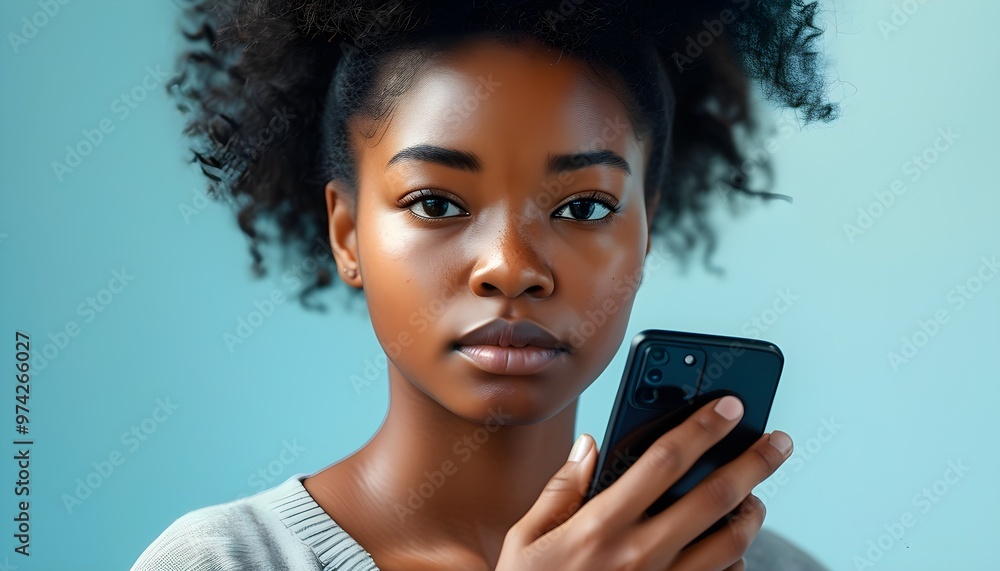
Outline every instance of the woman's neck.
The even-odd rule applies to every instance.
[[[388,414],[375,436],[358,451],[305,481],[311,496],[354,538],[377,559],[382,552],[385,559],[416,561],[423,556],[440,564],[446,559],[484,562],[483,568],[492,569],[507,530],[528,511],[554,473],[564,464],[574,438],[577,400],[549,419],[529,426],[503,426],[508,417],[501,407],[490,409],[490,417],[485,423],[471,422],[452,413],[411,383],[390,363],[390,404]]]

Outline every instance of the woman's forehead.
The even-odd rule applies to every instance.
[[[628,118],[626,108],[609,88],[594,81],[587,64],[541,46],[528,53],[523,49],[512,49],[491,40],[478,40],[467,43],[443,57],[432,58],[415,73],[409,86],[398,98],[384,124],[384,132],[364,146],[367,154],[379,155],[384,167],[400,149],[430,143],[449,148],[475,149],[477,154],[487,156],[493,153],[509,156],[523,154],[538,157],[540,152],[565,153],[608,150],[627,158],[633,171],[638,170],[644,152]]]

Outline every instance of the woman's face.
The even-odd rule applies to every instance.
[[[550,418],[574,401],[604,370],[623,341],[648,244],[648,220],[642,185],[649,145],[638,141],[621,103],[608,90],[585,76],[583,63],[537,45],[530,56],[487,40],[477,40],[420,70],[380,131],[368,139],[352,129],[359,184],[355,226],[341,208],[340,216],[331,216],[331,238],[345,247],[338,263],[356,263],[361,271],[353,285],[363,287],[374,330],[391,363],[400,374],[441,405],[468,420],[483,421],[500,411],[508,424],[530,424]],[[511,324],[529,320],[553,335],[558,349],[544,347],[553,343],[498,330],[492,340],[461,340],[467,333],[497,317]],[[328,200],[337,187],[334,182],[328,188]]]

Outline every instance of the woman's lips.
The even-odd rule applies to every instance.
[[[564,353],[561,349],[546,348],[528,345],[523,347],[488,345],[466,345],[456,347],[457,351],[469,359],[479,368],[490,373],[506,375],[528,375],[538,372],[551,364],[560,355]]]

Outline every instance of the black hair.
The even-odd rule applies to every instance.
[[[386,118],[395,99],[407,89],[419,66],[471,37],[490,36],[517,50],[523,40],[532,39],[577,58],[624,103],[637,134],[652,136],[652,151],[644,178],[647,198],[659,194],[651,232],[684,261],[702,240],[706,265],[715,246],[715,236],[706,216],[713,189],[729,196],[751,195],[767,199],[788,197],[749,187],[739,129],[752,136],[759,128],[752,111],[751,81],[757,81],[770,101],[795,110],[804,123],[834,120],[838,106],[826,100],[821,61],[814,45],[822,31],[816,24],[817,3],[800,0],[599,1],[593,0],[477,0],[420,2],[389,0],[375,2],[308,0],[189,0],[180,17],[182,30],[191,44],[179,55],[177,72],[166,87],[188,119],[184,131],[194,142],[193,157],[209,180],[208,195],[233,203],[240,229],[248,236],[255,272],[265,274],[261,245],[274,239],[262,227],[271,222],[285,255],[310,256],[326,240],[328,220],[322,190],[328,180],[337,179],[356,189],[355,163],[349,150],[347,124],[351,117]],[[328,244],[324,255],[315,255],[299,300],[308,307],[324,308],[309,301],[315,290],[335,284]],[[771,163],[766,155],[759,166],[767,173]]]

